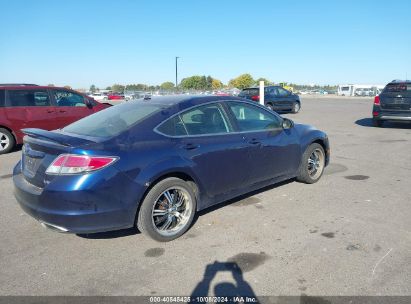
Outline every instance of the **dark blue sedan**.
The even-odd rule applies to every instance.
[[[169,241],[182,235],[190,226],[196,212],[229,199],[271,184],[294,178],[304,183],[313,183],[319,180],[329,160],[329,142],[325,133],[310,126],[297,124],[256,103],[239,98],[223,96],[176,96],[172,97],[154,97],[150,100],[135,101],[115,106],[80,120],[58,131],[47,131],[36,129],[26,129],[21,161],[14,167],[13,177],[16,198],[25,211],[46,226],[63,232],[90,233],[121,229],[136,226],[145,234],[158,241]]]

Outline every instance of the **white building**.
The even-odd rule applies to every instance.
[[[343,85],[338,85],[337,94],[337,95],[342,96],[373,96],[377,95],[382,91],[385,86],[386,85],[366,84],[341,84]]]

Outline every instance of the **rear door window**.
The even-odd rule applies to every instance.
[[[182,121],[189,136],[190,135],[201,135],[229,133],[232,130],[226,118],[220,105],[216,104],[210,104],[208,105],[200,106],[186,112],[180,115]]]
[[[179,115],[176,116],[171,118],[166,121],[160,125],[157,129],[159,132],[165,135],[172,136],[181,136],[188,135],[184,125]]]
[[[8,99],[5,106],[14,107],[23,107],[44,106],[50,106],[50,102],[49,95],[47,90],[8,90]]]

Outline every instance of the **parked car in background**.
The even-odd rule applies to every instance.
[[[120,93],[110,93],[108,96],[108,100],[121,100],[125,99],[125,98],[124,94]]]
[[[387,85],[379,95],[375,96],[374,101],[372,113],[373,120],[373,124],[375,127],[379,127],[383,126],[384,121],[406,121],[411,122],[411,81],[409,80],[401,81],[403,80],[394,80]]]
[[[266,86],[264,89],[265,94],[264,98],[264,102],[267,107],[274,111],[288,112],[297,113],[301,108],[301,102],[299,96],[285,89],[280,86]],[[244,98],[254,101],[259,102],[260,98],[259,93],[259,87],[253,87],[251,88],[247,88],[242,90],[238,96]]]
[[[16,198],[22,209],[48,227],[61,231],[75,233],[88,233],[121,229],[137,225],[142,233],[158,241],[170,241],[182,235],[190,226],[196,212],[238,196],[274,183],[294,178],[302,182],[311,184],[318,181],[329,161],[329,145],[327,135],[311,126],[296,124],[261,105],[236,97],[214,96],[181,96],[154,97],[148,102],[141,100],[121,104],[78,121],[60,130],[52,132],[26,128],[22,158],[14,168],[13,177]]]
[[[88,95],[88,96],[99,102],[106,101],[108,100],[108,96],[106,94],[98,92],[95,92]]]
[[[108,107],[108,105],[98,103],[92,98],[75,91],[65,88],[30,85],[13,84],[15,85],[0,85],[0,154],[9,153],[16,144],[22,144],[24,135],[20,129],[27,128],[40,128],[46,130],[52,130],[61,128],[79,119],[99,111]]]

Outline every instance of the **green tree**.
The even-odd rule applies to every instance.
[[[213,78],[212,80],[212,84],[211,88],[214,90],[218,90],[222,88],[223,88],[223,84],[220,80],[216,79]]]
[[[96,90],[97,90],[95,85],[93,83],[90,87],[90,92],[94,93]]]
[[[196,75],[186,78],[182,79],[181,83],[180,84],[181,88],[187,90],[199,90],[203,89],[206,84],[205,76],[200,76]]]
[[[111,89],[112,91],[120,93],[124,92],[125,86],[118,84],[113,84],[111,87]]]
[[[165,82],[161,84],[160,87],[163,90],[168,91],[173,90],[175,86],[174,83],[170,82]]]
[[[261,77],[256,80],[256,85],[259,85],[260,81],[264,81],[264,85],[266,86],[274,84],[269,80],[265,78]]]
[[[247,74],[243,74],[229,81],[229,86],[234,87],[240,89],[242,89],[253,86],[255,84],[255,80],[253,79],[251,75],[246,73]]]

